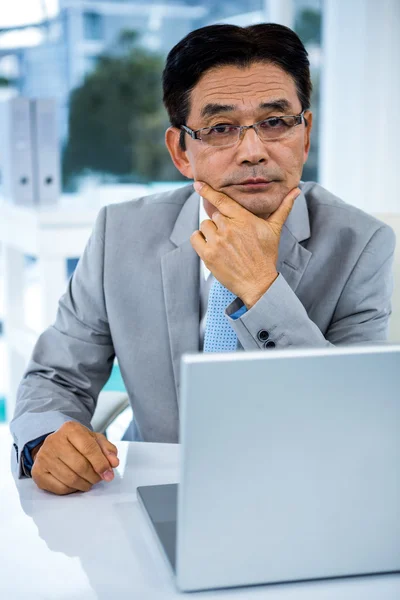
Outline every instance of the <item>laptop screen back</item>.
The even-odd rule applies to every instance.
[[[252,352],[211,355],[202,354],[183,356],[180,408],[182,455],[181,483],[178,494],[177,579],[179,587],[185,590],[385,572],[400,570],[400,347]]]

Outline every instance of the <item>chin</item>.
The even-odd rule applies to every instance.
[[[275,197],[267,198],[265,193],[256,194],[252,193],[253,194],[239,194],[231,195],[232,199],[233,199],[250,212],[256,215],[261,215],[270,214],[277,210],[283,200],[274,196]]]

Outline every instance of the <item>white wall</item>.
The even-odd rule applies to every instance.
[[[369,212],[377,213],[392,212],[400,213],[400,66],[400,0],[324,0],[323,21],[323,63],[321,77],[320,136],[319,180],[322,185],[343,199]]]

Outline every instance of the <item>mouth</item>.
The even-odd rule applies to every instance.
[[[263,191],[268,189],[274,182],[274,181],[261,178],[252,178],[236,184],[231,184],[240,189],[250,191],[250,190],[259,191]]]
[[[270,183],[273,181],[260,178],[250,178],[246,180],[239,183],[239,185],[254,184],[263,184]]]

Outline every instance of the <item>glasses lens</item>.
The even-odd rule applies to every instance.
[[[286,136],[296,124],[296,117],[284,117],[286,118],[273,117],[261,122],[258,127],[259,137],[264,140],[272,140],[279,139]]]
[[[217,146],[224,146],[228,145],[235,144],[239,138],[239,129],[237,126],[227,125],[217,125],[201,132],[200,136],[202,141],[208,145]]]

